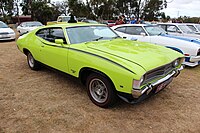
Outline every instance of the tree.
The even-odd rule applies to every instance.
[[[155,20],[157,20],[158,16],[161,16],[160,10],[161,10],[167,7],[167,3],[166,0],[145,0],[145,6],[143,10],[142,16],[145,16],[145,19],[150,21]]]
[[[58,9],[58,7],[57,7],[52,4],[47,3],[47,0],[24,0],[22,4],[21,2],[22,10],[24,15],[31,15],[31,18],[34,20],[40,21],[41,22],[45,24],[47,23],[45,22],[52,20],[56,20],[57,18],[61,13]]]
[[[63,14],[67,15],[68,13],[68,1],[67,0],[65,1],[57,2],[54,4],[55,6],[59,11],[59,13],[60,11],[62,15]]]
[[[35,1],[31,3],[31,11],[32,19],[35,20],[39,21],[45,24],[47,23],[45,22],[52,20],[56,20],[59,15],[61,14],[58,9],[59,8],[57,8],[53,5],[49,5],[45,2],[41,1]]]
[[[8,19],[11,18],[12,14],[13,16],[13,0],[0,0],[0,5],[1,13],[3,17],[3,20],[7,22],[8,22]]]

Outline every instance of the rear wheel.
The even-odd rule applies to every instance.
[[[115,89],[110,80],[109,80],[105,77],[99,74],[91,74],[87,79],[86,85],[87,83],[87,89],[88,95],[92,102],[98,106],[105,108],[113,106],[116,102],[117,101],[117,97]]]
[[[40,65],[39,62],[36,61],[30,52],[28,52],[27,55],[27,60],[29,67],[33,70],[39,70],[40,69]]]

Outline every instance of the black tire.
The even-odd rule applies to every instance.
[[[87,92],[90,99],[94,104],[100,107],[105,108],[111,107],[117,102],[117,98],[116,91],[113,85],[110,80],[109,80],[105,77],[99,74],[92,73],[94,74],[89,75],[86,82],[87,88]]]
[[[35,70],[39,70],[40,69],[40,65],[38,61],[37,62],[29,51],[27,54],[27,62],[30,68],[30,69]]]

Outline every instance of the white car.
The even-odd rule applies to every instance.
[[[4,23],[5,22],[0,21],[0,40],[15,40],[16,36],[15,32]]]
[[[195,39],[191,39],[187,38],[174,36],[170,35],[167,35],[165,31],[161,28],[157,26],[152,25],[140,24],[125,24],[123,25],[119,25],[111,27],[112,29],[116,31],[117,34],[123,38],[125,38],[133,40],[137,39],[138,41],[147,42],[160,45],[165,46],[181,53],[185,55],[185,60],[184,64],[191,67],[196,66],[200,64],[200,41]]]
[[[186,24],[182,23],[159,23],[157,24],[167,32],[172,35],[179,36],[183,36],[187,37],[196,38],[200,39],[200,35],[196,34],[195,33],[195,32],[190,29]]]
[[[191,30],[197,34],[200,34],[200,24],[188,23],[185,24],[191,29]]]
[[[17,28],[17,30],[20,34],[21,35],[22,35],[31,31],[41,26],[43,26],[43,24],[37,21],[30,21],[26,22],[22,22]]]

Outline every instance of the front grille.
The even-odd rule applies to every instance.
[[[142,82],[143,85],[149,82],[164,76],[171,72],[174,68],[173,65],[173,63],[172,63],[165,65],[152,70],[146,73],[145,76],[143,83]]]
[[[6,35],[10,33],[7,32],[1,32],[0,35]]]

